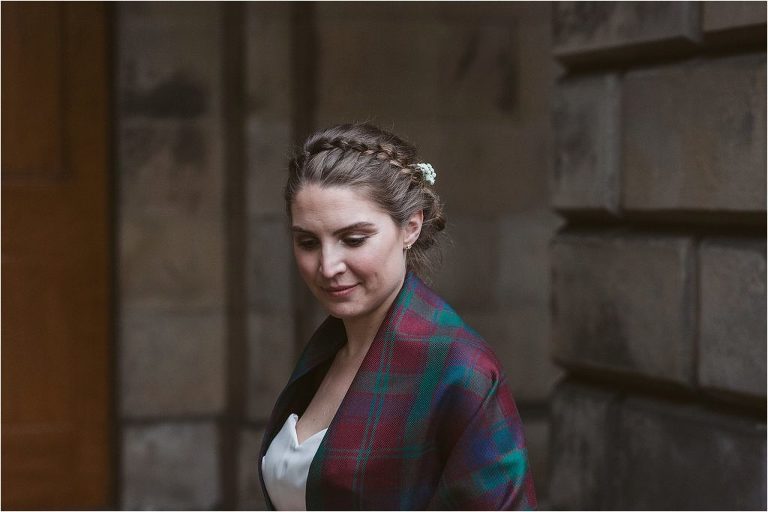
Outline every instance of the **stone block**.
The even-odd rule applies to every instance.
[[[504,309],[497,313],[495,321],[503,326],[506,336],[494,339],[494,348],[507,369],[510,384],[515,391],[517,399],[521,401],[547,401],[555,384],[564,372],[552,361],[551,330],[551,318],[548,308],[544,303],[536,306],[527,306],[511,309]]]
[[[562,211],[580,210],[585,211],[614,213],[618,210],[620,187],[620,113],[621,101],[620,82],[617,74],[596,74],[562,80],[556,90],[552,119],[554,135],[554,150],[555,156],[552,186],[552,203],[555,208]]]
[[[287,119],[281,121],[266,119],[254,114],[249,116],[246,127],[247,133],[246,147],[247,169],[247,210],[250,215],[267,215],[285,217],[286,213],[284,197],[284,189],[288,174],[288,164],[292,154],[291,128]]]
[[[224,239],[223,226],[218,222],[193,222],[181,217],[161,217],[155,216],[123,220],[119,233],[120,261],[119,275],[122,305],[132,307],[137,306],[155,308],[224,308]]]
[[[263,429],[243,428],[240,433],[240,448],[238,452],[239,461],[238,510],[267,510],[266,501],[262,491],[258,474],[258,468],[261,463],[259,455],[263,434]]]
[[[181,121],[150,121],[125,119],[120,122],[119,149],[120,211],[123,218],[132,219],[142,216],[181,216],[191,223],[191,219],[213,221],[221,218],[224,175],[222,165],[221,131],[218,124],[203,120]]]
[[[564,382],[556,390],[551,403],[551,431],[548,500],[554,510],[598,510],[606,508],[606,491],[611,475],[611,469],[606,463],[612,447],[608,444],[618,402],[618,395],[607,390],[586,385]]]
[[[216,3],[129,3],[116,5],[119,26],[117,37],[118,101],[121,116],[128,118],[137,117],[190,119],[217,115],[220,111],[221,52],[220,48],[221,32],[220,8]]]
[[[123,417],[136,418],[210,414],[220,413],[225,407],[226,382],[225,367],[226,343],[223,311],[156,311],[135,308],[123,310],[121,314],[119,363],[120,367],[120,412]]]
[[[292,40],[293,22],[291,17],[294,8],[290,3],[247,3],[246,8],[246,89],[247,93],[246,144],[248,195],[248,211],[250,215],[259,214],[284,215],[283,187],[287,178],[287,166],[293,147],[293,137],[291,126],[294,105],[292,79]]]
[[[386,113],[394,118],[418,116],[435,117],[441,108],[438,77],[442,67],[439,41],[449,36],[445,27],[439,20],[403,18],[395,21],[390,14],[395,10],[387,9],[387,16],[367,17],[363,3],[335,6],[330,3],[318,3],[315,7],[317,54],[318,60],[316,98],[318,127],[343,122],[370,120],[384,125],[388,120],[371,118],[375,115]]]
[[[567,65],[591,63],[626,61],[638,57],[665,57],[690,51],[700,39],[699,26],[699,4],[695,2],[556,2],[553,15],[554,56]]]
[[[219,502],[221,485],[219,479],[219,435],[217,427],[212,423],[200,422],[196,423],[176,423],[141,425],[128,425],[123,427],[122,452],[121,508],[127,510],[213,510]]]
[[[433,78],[439,85],[437,91],[443,107],[439,113],[442,122],[476,122],[479,118],[489,122],[505,122],[529,123],[548,110],[548,99],[545,93],[552,85],[551,66],[541,64],[551,59],[550,50],[549,6],[545,4],[532,4],[531,9],[503,24],[496,19],[474,19],[470,15],[461,22],[445,23],[443,32],[435,43],[440,47],[440,74]]]
[[[292,241],[287,220],[283,214],[278,216],[262,217],[251,216],[249,224],[249,235],[247,254],[249,309],[261,312],[275,312],[285,315],[291,313],[293,306],[292,287],[295,264],[292,248]]]
[[[606,508],[617,510],[766,510],[766,422],[706,411],[692,406],[629,398],[623,406],[615,445],[617,458],[615,467],[611,469],[615,478],[611,501]]]
[[[254,2],[245,4],[246,25],[245,36],[246,68],[245,66],[248,116],[264,122],[268,120],[280,122],[284,122],[291,118],[293,101],[292,94],[293,90],[291,68],[293,63],[292,50],[293,25],[292,14],[295,8],[290,3],[280,2]]]
[[[553,243],[553,334],[556,360],[565,366],[606,370],[689,386],[693,384],[695,316],[695,252],[690,238],[671,234],[648,234],[606,230],[602,232],[564,233],[557,236]]]
[[[764,53],[695,61],[689,63],[627,72],[624,79],[622,125],[623,206],[626,210],[645,212],[664,211],[765,212],[766,168],[766,58]]]
[[[445,121],[465,121],[469,119],[501,120],[513,118],[519,115],[520,60],[516,30],[513,24],[490,26],[453,26],[451,37],[443,39],[443,50],[440,55],[442,63],[438,80],[445,86],[438,89],[443,105],[451,105],[439,113]]]
[[[547,177],[551,155],[551,140],[549,126],[545,123],[546,115],[543,111],[539,119],[542,123],[518,123],[487,121],[480,119],[465,121],[438,121],[439,126],[422,124],[422,128],[435,133],[418,132],[417,141],[430,143],[422,146],[430,151],[421,153],[423,159],[432,163],[438,174],[435,187],[449,209],[450,221],[457,215],[491,217],[530,210],[546,203],[549,199],[549,185]]]
[[[700,247],[700,335],[698,368],[700,385],[707,388],[747,394],[762,397],[766,397],[766,248],[764,239],[711,239],[704,241]]]
[[[443,260],[439,270],[435,272],[433,282],[435,290],[462,315],[474,312],[483,312],[496,306],[498,277],[499,239],[499,228],[497,219],[490,218],[463,216],[456,215],[450,218],[445,231],[447,236],[441,248]]]
[[[246,400],[248,418],[253,421],[267,421],[280,393],[287,383],[298,356],[295,349],[293,317],[287,314],[266,313],[268,314],[250,313],[248,320],[248,350],[249,354],[248,373],[248,384]]]
[[[765,41],[766,37],[765,31],[767,11],[765,2],[739,1],[713,1],[702,3],[702,28],[706,41],[714,41],[733,44],[737,43]]]
[[[512,308],[527,306],[543,307],[549,315],[550,287],[550,244],[558,228],[562,226],[563,220],[544,204],[535,210],[505,215],[499,219],[499,245],[497,299],[501,307]]]

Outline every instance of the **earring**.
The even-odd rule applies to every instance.
[[[412,245],[413,244],[409,244],[407,245],[406,245],[405,249],[406,251],[411,249]]]

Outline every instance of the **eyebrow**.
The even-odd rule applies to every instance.
[[[344,232],[356,229],[373,228],[376,226],[372,223],[368,222],[358,222],[339,229],[333,232],[334,236],[338,235]],[[314,234],[310,231],[295,225],[291,229],[292,232]]]

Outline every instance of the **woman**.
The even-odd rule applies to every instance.
[[[429,164],[416,163],[415,149],[396,136],[367,124],[337,126],[314,134],[291,164],[285,195],[298,271],[311,291],[330,314],[308,342],[287,385],[279,397],[266,428],[261,451],[260,478],[270,509],[534,509],[535,499],[519,417],[498,360],[483,339],[417,276],[428,268],[428,251],[445,225],[441,204],[434,189],[435,173]]]

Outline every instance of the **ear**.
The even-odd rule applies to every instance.
[[[416,242],[420,234],[423,222],[423,210],[417,210],[407,221],[403,228],[404,234],[404,245],[410,245]]]

